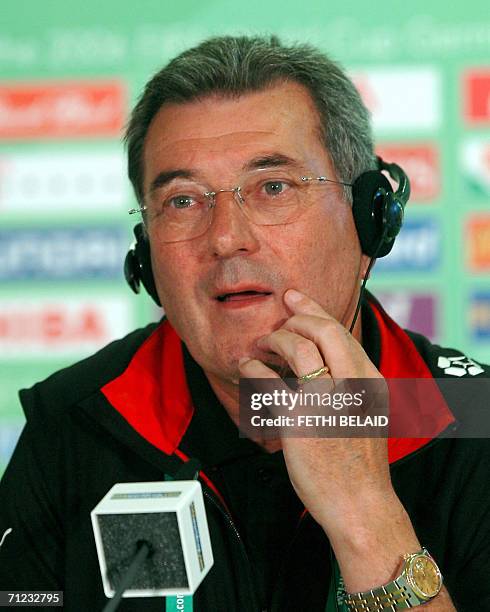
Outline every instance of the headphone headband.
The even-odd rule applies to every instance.
[[[377,162],[379,171],[386,171],[390,176],[398,185],[398,187],[393,196],[401,203],[404,209],[410,197],[411,189],[409,178],[400,166],[392,162],[385,162],[381,157],[377,156]]]

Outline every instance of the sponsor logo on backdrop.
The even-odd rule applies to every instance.
[[[93,81],[65,82],[41,81],[36,83],[24,82],[8,83],[0,85],[0,139],[51,138],[69,138],[81,136],[119,136],[122,129],[126,110],[124,85],[116,81]]]
[[[466,229],[466,238],[467,264],[470,270],[475,271],[490,271],[490,214],[476,214],[469,218]]]
[[[441,77],[439,71],[432,67],[422,68],[379,68],[362,71],[351,72],[352,77],[366,105],[372,114],[374,130],[410,130],[414,129],[431,130],[438,128],[441,121]]]
[[[433,294],[429,294],[416,292],[400,291],[380,292],[376,291],[376,296],[387,312],[400,326],[422,334],[433,341],[438,336],[437,323],[437,308],[438,298]]]
[[[129,185],[126,175],[124,157],[122,151],[100,151],[75,153],[69,152],[64,153],[43,151],[34,153],[21,153],[0,155],[0,211],[16,213],[21,216],[36,213],[58,213],[69,214],[73,211],[97,212],[104,215],[112,211],[121,212],[127,203]]]
[[[465,185],[476,196],[490,197],[490,143],[488,138],[475,137],[468,139],[463,143],[461,151],[461,163]]]
[[[65,280],[122,278],[122,267],[129,240],[126,232],[122,227],[93,227],[17,229],[0,230],[0,281],[35,280]]]
[[[490,342],[490,291],[483,292],[478,292],[472,295],[469,307],[469,320],[472,339],[476,341],[481,341]]]
[[[470,70],[464,73],[463,80],[464,116],[468,124],[486,125],[490,124],[490,68],[480,68],[478,69]]]
[[[440,169],[439,152],[435,145],[427,144],[390,144],[377,145],[377,154],[387,161],[396,163],[401,166],[409,177],[411,186],[411,191],[410,202],[417,201],[425,202],[437,198],[440,192],[441,181],[440,174]]]
[[[130,298],[110,296],[106,297],[93,297],[88,298],[76,297],[31,298],[15,299],[3,298],[0,302],[0,358],[5,359],[47,358],[54,357],[78,357],[90,354],[111,341],[128,333],[133,325],[132,311]]]
[[[400,233],[397,237],[393,249],[389,255],[377,261],[375,267],[375,272],[402,272],[433,271],[439,267],[441,256],[441,236],[440,227],[434,218],[419,220],[406,220]]]

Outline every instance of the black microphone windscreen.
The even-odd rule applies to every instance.
[[[122,577],[127,570],[136,552],[135,543],[141,540],[147,541],[151,546],[153,553],[144,562],[128,588],[134,589],[187,588],[188,583],[176,513],[167,512],[163,513],[113,514],[100,515],[98,519],[102,538],[104,542],[107,566],[108,576],[112,588],[116,589]]]

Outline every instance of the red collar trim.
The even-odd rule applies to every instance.
[[[389,316],[377,302],[370,301],[370,306],[376,317],[381,339],[380,356],[380,371],[386,379],[420,378],[433,378],[432,374],[427,365],[418,352],[411,338]],[[424,446],[456,420],[447,406],[436,384],[430,390],[432,403],[431,404],[433,423],[432,437],[419,438],[388,438],[388,452],[389,462],[392,463],[416,451]],[[403,405],[403,400],[399,403]]]
[[[124,372],[101,389],[108,401],[142,437],[166,454],[174,454],[192,418],[193,408],[185,374],[181,341],[166,319],[146,340],[135,354]],[[432,374],[419,354],[410,338],[386,313],[377,303],[370,303],[378,323],[381,339],[381,357],[380,370],[385,378],[431,378]],[[389,438],[388,443],[389,459],[391,463],[414,452],[429,442],[433,438]],[[434,437],[455,420],[440,395],[439,417]]]
[[[157,448],[170,455],[174,453],[188,426],[193,414],[191,398],[186,382],[181,340],[166,319],[146,340],[134,355],[126,369],[121,375],[104,386],[101,390],[108,400],[138,433]]]

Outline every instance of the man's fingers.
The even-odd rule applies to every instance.
[[[353,359],[357,356],[361,357],[364,353],[363,349],[342,325],[330,318],[299,314],[293,316],[283,325],[281,329],[310,340],[318,349],[325,364],[329,366],[334,377],[341,378],[350,376]]]
[[[304,294],[294,289],[288,289],[284,295],[284,300],[286,304],[294,314],[306,314],[316,316],[337,322],[334,318],[325,311],[323,307],[319,305],[316,301]]]
[[[268,378],[281,380],[279,375],[259,360],[255,359],[250,359],[244,358],[239,361],[239,369],[240,373],[243,377],[250,378]]]
[[[288,290],[285,294],[284,298],[286,305],[295,313],[284,324],[281,329],[307,338],[318,347],[324,363],[330,367],[331,375],[335,378],[378,377],[379,373],[369,360],[362,347],[346,328],[332,317],[316,302],[307,296],[294,290]]]
[[[323,358],[315,342],[299,334],[294,333],[288,330],[283,327],[262,338],[257,341],[257,345],[261,350],[277,354],[283,358],[288,364],[297,377],[303,376],[317,370],[325,365]]]

